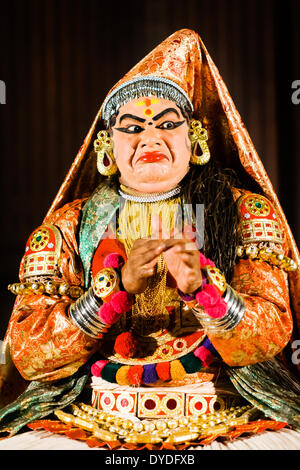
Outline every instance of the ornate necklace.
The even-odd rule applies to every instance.
[[[166,192],[148,193],[137,193],[129,188],[123,185],[121,185],[119,189],[119,193],[125,200],[134,202],[143,203],[148,203],[164,201],[180,194],[181,190],[179,186],[172,189]]]

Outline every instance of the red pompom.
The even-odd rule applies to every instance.
[[[211,266],[215,267],[215,263],[207,258],[200,252],[199,254],[200,256],[200,262],[201,268],[202,268],[208,265]]]
[[[115,311],[120,314],[123,313],[127,312],[132,308],[133,302],[133,298],[131,294],[130,294],[125,291],[119,291],[115,293],[114,293],[111,299],[111,304]]]
[[[161,362],[156,365],[156,372],[159,379],[163,381],[167,381],[171,379],[170,372],[170,363],[168,362]]]
[[[203,290],[196,294],[196,299],[197,303],[203,307],[205,311],[210,317],[215,318],[222,318],[226,314],[227,310],[227,305],[223,298],[220,295],[218,291],[215,286],[208,284],[204,286]]]
[[[220,298],[217,304],[212,307],[209,307],[205,308],[206,313],[211,317],[214,318],[221,318],[226,314],[227,310],[227,305],[224,299],[222,298]]]
[[[123,264],[124,264],[124,260],[122,256],[117,253],[112,253],[108,255],[107,255],[104,260],[104,267],[111,267],[117,269]]]
[[[105,324],[107,324],[111,325],[117,322],[122,314],[117,313],[114,309],[110,302],[106,302],[108,303],[103,303],[98,312],[98,316],[99,316],[101,321]]]
[[[199,346],[194,352],[194,355],[199,358],[202,362],[204,367],[208,367],[214,360],[215,358],[213,354],[207,349],[203,346]]]
[[[114,348],[116,353],[125,358],[130,358],[135,356],[137,351],[138,346],[138,342],[137,340],[131,332],[125,332],[119,335],[118,335],[115,341]]]
[[[219,293],[215,286],[208,284],[206,284],[201,291],[196,294],[196,299],[199,305],[203,306],[205,308],[214,306],[219,300],[221,298]]]
[[[141,385],[142,383],[143,372],[144,372],[143,366],[139,365],[131,366],[127,374],[128,379],[131,385]]]
[[[101,372],[103,368],[107,365],[109,361],[107,360],[98,360],[98,361],[94,363],[91,367],[91,371],[92,375],[97,377],[101,377]]]

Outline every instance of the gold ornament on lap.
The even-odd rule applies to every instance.
[[[99,173],[105,176],[110,176],[117,172],[117,166],[113,155],[112,144],[112,140],[107,131],[102,130],[97,134],[97,138],[94,142],[94,149],[97,155],[97,166]]]
[[[210,153],[209,148],[207,144],[208,135],[206,129],[203,128],[201,122],[197,120],[191,120],[189,133],[189,137],[192,144],[192,152],[190,161],[194,164],[201,165],[205,165],[210,159]]]

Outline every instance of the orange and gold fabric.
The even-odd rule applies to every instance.
[[[96,349],[97,341],[84,334],[68,319],[68,307],[72,301],[71,297],[43,294],[19,295],[16,300],[10,321],[7,334],[9,338],[11,355],[14,362],[21,375],[27,380],[51,381],[56,380],[72,375],[82,365],[86,362]],[[85,200],[76,200],[53,213],[46,223],[55,225],[59,230],[62,236],[62,243],[59,261],[59,275],[68,285],[83,286],[83,274],[79,257],[76,236],[81,210]],[[24,262],[23,257],[20,270],[20,277],[22,277]]]
[[[15,305],[8,329],[12,358],[21,375],[27,380],[53,381],[72,375],[79,367],[85,363],[98,348],[98,341],[89,337],[79,330],[68,318],[68,308],[72,300],[67,296],[34,294],[18,296]],[[231,285],[244,299],[246,308],[244,317],[237,327],[228,332],[208,335],[214,346],[226,363],[231,366],[243,366],[266,360],[278,354],[288,342],[292,331],[292,319],[290,310],[287,274],[279,268],[261,260],[241,259],[236,264]],[[79,227],[80,214],[85,200],[76,200],[53,213],[45,222],[58,228],[62,237],[61,252],[59,260],[59,274],[68,284],[83,286],[84,282],[76,238]],[[23,258],[20,270],[22,277]]]
[[[292,332],[292,317],[290,309],[287,275],[284,271],[263,261],[247,259],[238,262],[235,266],[233,278],[231,285],[243,298],[245,303],[245,313],[243,319],[233,330],[223,333],[214,334],[208,333],[209,338],[216,349],[227,364],[231,366],[243,366],[267,360],[275,356],[285,347],[289,340]]]
[[[193,117],[202,121],[209,134],[208,144],[214,159],[224,168],[233,168],[246,187],[253,187],[254,183],[261,193],[272,203],[280,218],[288,249],[287,255],[300,266],[300,260],[299,251],[284,213],[273,187],[238,111],[218,70],[199,35],[194,31],[187,29],[177,31],[160,44],[126,74],[109,92],[127,81],[148,75],[153,75],[172,80],[187,93],[194,106]],[[82,145],[61,187],[48,212],[50,214],[67,202],[82,194],[92,193],[99,183],[97,176],[96,164],[92,165],[89,156],[89,150],[97,132],[97,126],[101,118],[102,108],[100,108]],[[300,303],[299,299],[300,285],[300,269],[288,273],[291,302],[294,320],[294,333],[295,340],[299,336],[300,328]]]

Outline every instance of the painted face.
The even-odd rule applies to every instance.
[[[120,108],[115,124],[112,128],[113,150],[117,165],[121,174],[120,183],[132,188],[140,192],[163,192],[174,188],[183,178],[189,169],[189,164],[191,145],[188,134],[189,128],[186,120],[174,102],[165,99],[152,97],[135,99]]]

